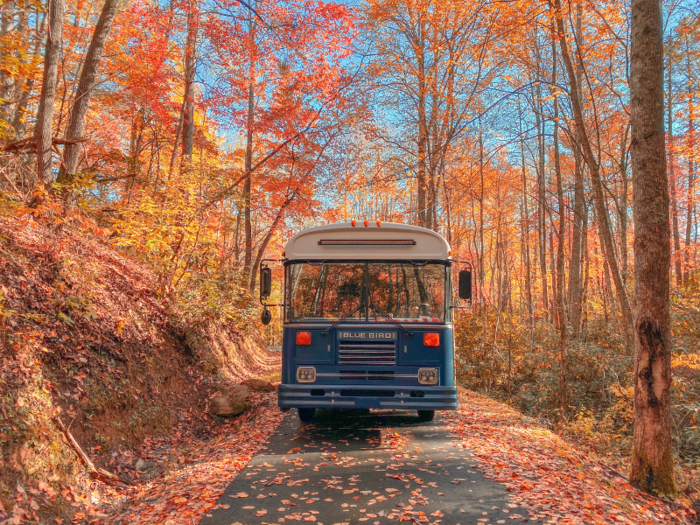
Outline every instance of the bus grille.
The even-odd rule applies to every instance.
[[[393,366],[396,362],[396,342],[355,341],[350,342],[341,342],[339,346],[339,365],[345,365]]]
[[[340,380],[349,380],[353,381],[372,380],[376,381],[389,380],[394,380],[395,376],[394,371],[390,371],[382,370],[384,371],[348,370],[341,370],[339,376]]]

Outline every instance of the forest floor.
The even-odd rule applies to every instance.
[[[231,420],[212,420],[208,418],[191,418],[178,425],[168,434],[148,438],[132,455],[147,460],[148,471],[135,487],[114,487],[104,492],[99,502],[89,509],[90,523],[143,525],[160,524],[196,524],[214,505],[226,487],[258,452],[281,422],[283,414],[277,407],[276,393],[252,393],[253,408],[243,415]],[[130,464],[129,457],[121,457],[120,462]]]

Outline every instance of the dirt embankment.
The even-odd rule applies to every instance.
[[[43,227],[14,221],[0,221],[0,523],[91,521],[90,511],[104,493],[77,455],[61,425],[65,427],[97,469],[104,469],[129,482],[164,474],[161,467],[139,458],[139,448],[149,436],[161,435],[176,426],[180,432],[204,433],[218,423],[207,413],[211,396],[248,377],[274,379],[278,357],[267,350],[258,337],[246,337],[233,326],[187,327],[154,293],[154,277],[149,271],[116,252],[102,239],[70,231],[57,233]],[[174,461],[182,463],[184,456],[175,450]]]

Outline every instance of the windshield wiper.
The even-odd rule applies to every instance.
[[[346,315],[341,317],[332,323],[330,327],[329,327],[321,333],[324,336],[329,335],[330,331],[337,327],[340,323],[353,317],[355,313],[359,311],[362,307],[362,303],[350,313]]]
[[[403,331],[406,336],[411,337],[414,335],[413,333],[392,317],[385,313],[380,309],[375,306],[371,301],[369,306],[372,310],[393,323],[397,326]]]

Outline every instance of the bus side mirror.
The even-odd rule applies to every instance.
[[[272,318],[270,310],[269,310],[265,307],[262,312],[261,315],[261,321],[263,325],[269,325],[271,321]]]
[[[472,275],[471,271],[467,270],[463,270],[459,272],[459,282],[458,286],[459,294],[460,299],[471,300],[472,296]]]
[[[260,300],[261,302],[269,298],[271,294],[271,269],[268,267],[262,267],[260,270]]]

